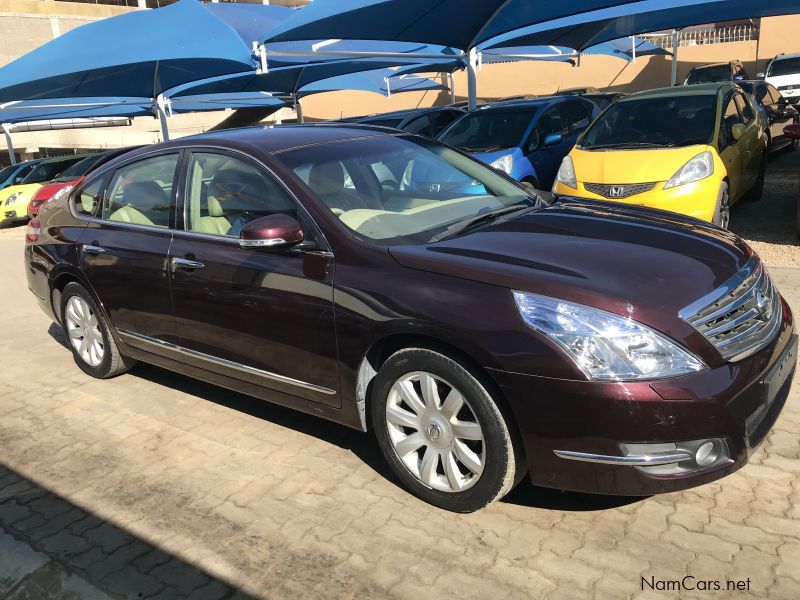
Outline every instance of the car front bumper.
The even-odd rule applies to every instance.
[[[623,495],[648,495],[686,489],[724,477],[745,465],[752,452],[763,440],[777,419],[788,396],[794,374],[798,346],[790,311],[784,302],[785,317],[781,332],[772,344],[747,359],[697,373],[666,380],[646,382],[599,382],[552,379],[494,370],[489,371],[504,393],[515,415],[523,441],[532,482],[536,485],[574,491]],[[680,446],[711,439],[724,441],[729,455],[709,467],[699,467],[692,461],[671,463],[677,472],[668,473],[669,467],[649,467],[637,462],[638,454],[628,461],[624,449],[644,444],[661,445],[660,451],[653,454],[657,460],[671,454],[662,447],[676,443]],[[769,386],[769,380],[783,382],[778,389]],[[780,364],[783,368],[779,379],[774,375]],[[679,449],[673,460],[681,460]],[[794,356],[788,359],[792,347]]]
[[[621,199],[609,198],[593,193],[585,188],[583,182],[578,182],[578,190],[571,188],[558,181],[554,184],[553,192],[559,195],[579,197],[646,207],[670,211],[700,219],[709,222],[713,221],[721,180],[713,176],[696,182],[664,190],[665,182],[656,183],[652,190]]]

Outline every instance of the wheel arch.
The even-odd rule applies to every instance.
[[[376,340],[363,356],[357,372],[356,397],[363,431],[368,430],[370,404],[369,399],[372,389],[372,382],[385,361],[395,352],[408,348],[422,348],[434,351],[449,357],[457,362],[474,376],[489,393],[496,402],[508,425],[514,443],[521,455],[525,453],[520,430],[514,412],[500,387],[485,368],[469,354],[454,344],[429,335],[414,333],[394,333]],[[528,464],[523,459],[522,464]]]

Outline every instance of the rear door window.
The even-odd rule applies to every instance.
[[[148,226],[169,228],[172,209],[173,190],[180,155],[175,153],[148,158],[120,168],[114,174],[110,182],[103,207],[102,216],[104,220]]]

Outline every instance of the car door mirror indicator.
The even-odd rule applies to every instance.
[[[284,248],[301,243],[304,238],[302,227],[296,219],[284,214],[274,214],[255,219],[244,226],[240,234],[240,246],[244,248],[266,248],[273,249]]]

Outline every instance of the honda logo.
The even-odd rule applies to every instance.
[[[609,186],[609,197],[614,198],[619,198],[624,196],[625,190],[625,186]]]

